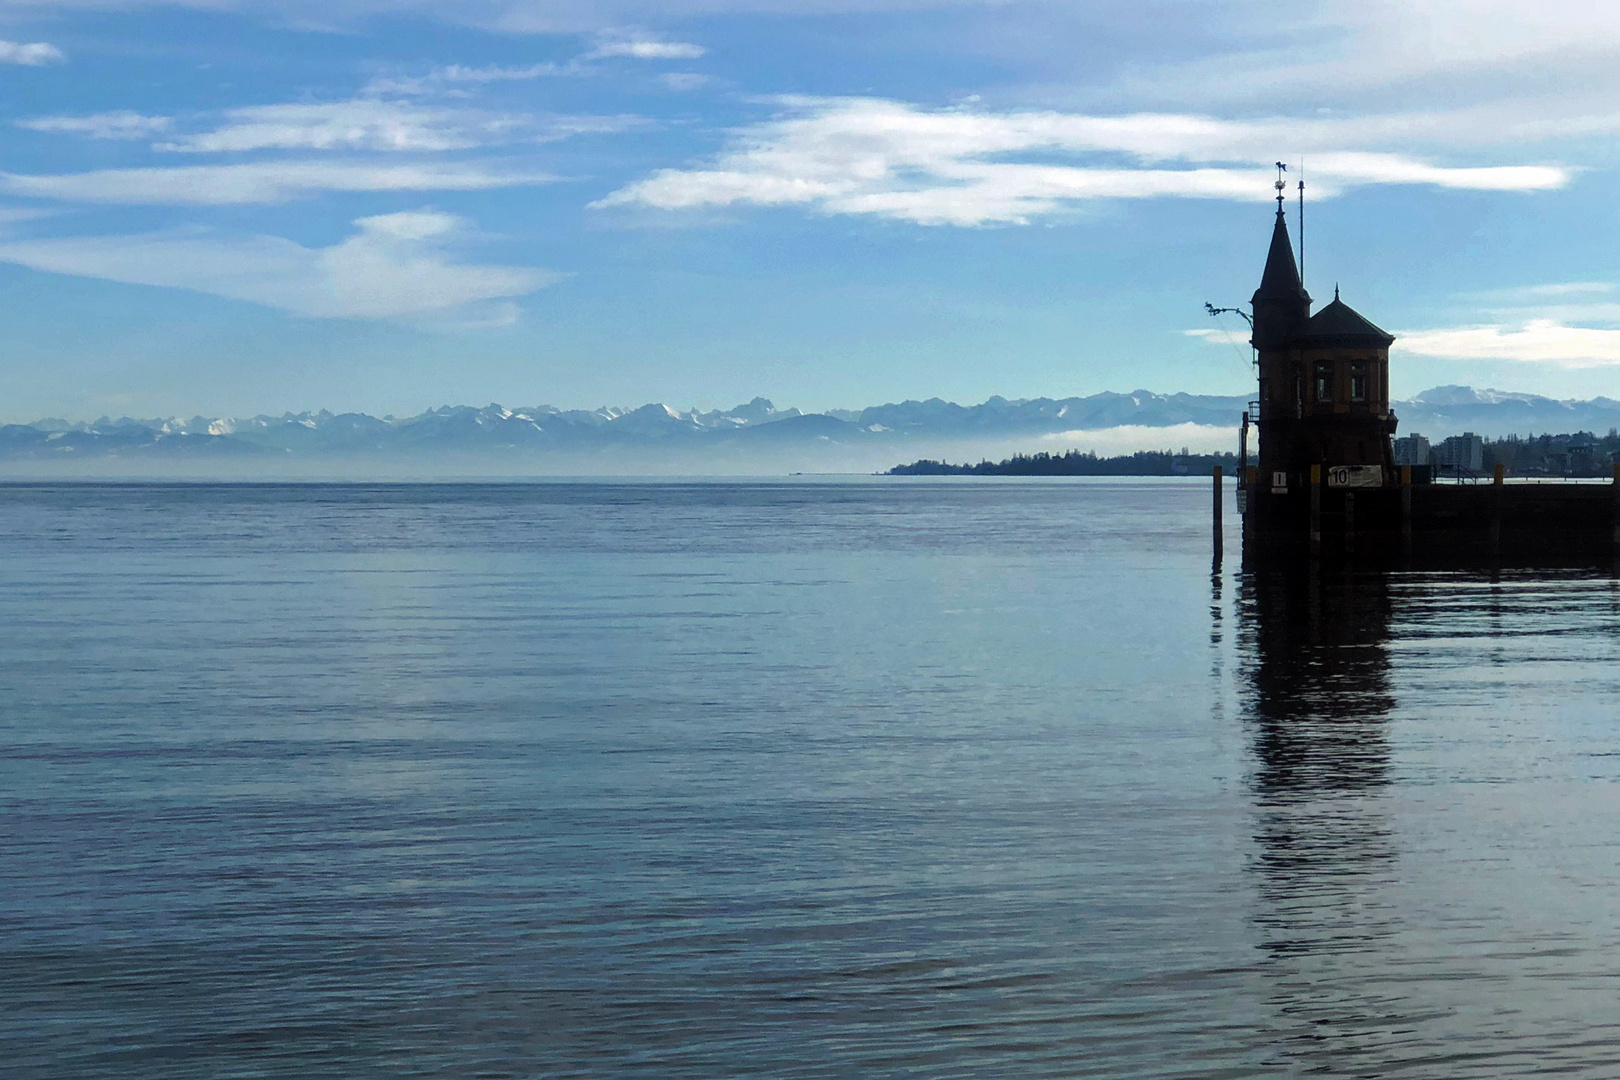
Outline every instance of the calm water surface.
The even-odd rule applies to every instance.
[[[0,486],[0,1069],[7,1077],[1131,1077],[1620,1075],[1620,585],[1599,572],[1341,573],[1210,572],[1207,483],[1087,481],[473,486]]]

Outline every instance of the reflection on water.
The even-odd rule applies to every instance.
[[[0,1056],[4,1080],[475,1077],[1077,1077],[1123,1078],[1620,1076],[1620,587],[1593,572],[1209,572],[1206,485],[1089,483],[50,487],[0,489]]]
[[[1240,599],[1247,718],[1252,730],[1255,760],[1251,783],[1257,807],[1254,866],[1263,979],[1273,1012],[1272,1048],[1288,1063],[1330,1072],[1376,1048],[1390,1009],[1360,979],[1345,980],[1344,970],[1369,964],[1392,935],[1397,915],[1384,894],[1399,868],[1386,797],[1391,778],[1388,718],[1393,704],[1389,657],[1390,590],[1384,575],[1299,568],[1246,574]]]
[[[1618,937],[1613,911],[1592,901],[1594,888],[1611,894],[1620,874],[1612,797],[1590,781],[1616,782],[1613,662],[1620,648],[1615,579],[1589,570],[1426,572],[1296,566],[1250,569],[1240,579],[1237,644],[1243,718],[1250,739],[1253,825],[1250,871],[1261,996],[1267,1007],[1267,1066],[1287,1072],[1355,1076],[1510,1076],[1530,1070],[1597,1076],[1617,1075],[1617,1053],[1605,969]]]
[[[1375,793],[1387,783],[1388,753],[1385,722],[1392,705],[1389,649],[1390,594],[1387,578],[1381,573],[1328,572],[1302,568],[1247,574],[1241,599],[1258,764],[1255,788],[1264,803],[1274,805],[1325,795]]]

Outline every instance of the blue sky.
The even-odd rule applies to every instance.
[[[1565,396],[1620,395],[1620,255],[1617,251],[1620,15],[1594,3],[1427,0],[1351,5],[1257,2],[1042,3],[959,0],[412,0],[0,0],[0,419],[257,413],[320,407],[409,414],[439,403],[726,406],[759,394],[808,410],[937,395],[962,401],[1135,389],[1244,393],[1248,355],[1201,313],[1203,300],[1235,305],[1253,292],[1269,234],[1271,161],[1303,162],[1307,188],[1306,284],[1320,301],[1340,282],[1345,300],[1396,334],[1396,394],[1452,381]]]

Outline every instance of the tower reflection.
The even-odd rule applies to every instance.
[[[1276,1027],[1267,1041],[1294,1066],[1333,1074],[1379,1058],[1379,1037],[1393,1002],[1372,1000],[1365,975],[1378,968],[1392,948],[1399,922],[1390,901],[1397,860],[1388,804],[1391,767],[1388,718],[1393,707],[1388,640],[1392,599],[1386,575],[1374,571],[1285,567],[1246,572],[1240,588],[1238,631],[1245,719],[1252,738],[1253,762],[1249,783],[1256,809],[1251,869],[1256,895],[1255,915],[1265,992]]]
[[[1389,687],[1388,633],[1391,601],[1386,576],[1378,572],[1285,567],[1246,573],[1240,596],[1240,635],[1257,767],[1251,784],[1263,805],[1326,795],[1375,792],[1387,783],[1389,753],[1385,723],[1394,701]]]

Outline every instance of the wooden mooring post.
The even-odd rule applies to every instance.
[[[1218,565],[1223,553],[1222,492],[1222,466],[1216,464],[1213,468],[1213,510],[1212,515],[1213,555]]]
[[[1412,538],[1412,465],[1401,465],[1400,469],[1401,487],[1401,513],[1403,546],[1409,554]]]
[[[1310,505],[1309,538],[1313,549],[1321,543],[1321,497],[1322,465],[1313,463],[1310,467]]]
[[[1493,474],[1490,528],[1490,540],[1494,552],[1500,544],[1505,468],[1503,464],[1499,463],[1494,466]]]

